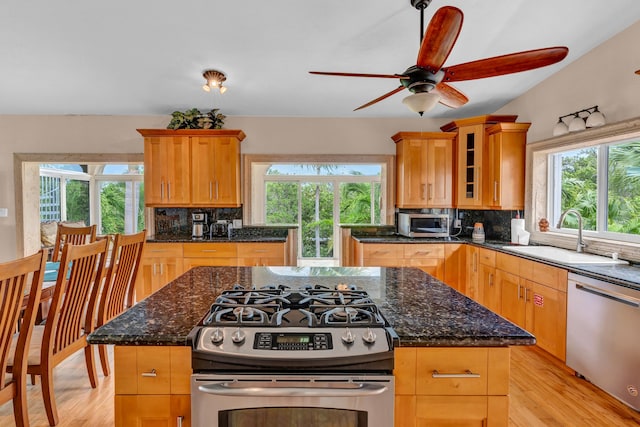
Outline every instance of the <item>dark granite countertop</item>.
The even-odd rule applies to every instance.
[[[497,241],[487,241],[482,244],[472,242],[470,238],[462,237],[438,238],[410,238],[393,234],[367,235],[351,235],[357,240],[363,243],[385,243],[389,244],[400,243],[422,244],[427,243],[464,243],[486,248],[506,253],[511,255],[529,259],[562,268],[577,274],[609,282],[618,285],[640,290],[640,265],[632,263],[627,265],[621,264],[610,265],[592,264],[569,264],[551,261],[544,259],[513,252],[503,249],[503,246],[511,245],[511,242]]]
[[[434,278],[415,268],[345,267],[195,267],[92,333],[87,340],[92,344],[143,345],[188,345],[188,336],[194,326],[200,322],[219,293],[235,284],[260,286],[276,283],[297,287],[306,284],[336,285],[337,281],[353,284],[366,290],[378,305],[398,337],[398,346],[459,346],[463,347],[484,346],[535,345],[535,339],[532,335]]]

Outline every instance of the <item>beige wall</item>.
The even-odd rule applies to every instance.
[[[551,137],[553,126],[559,121],[557,117],[597,105],[606,117],[609,124],[640,116],[640,76],[633,73],[640,68],[640,59],[638,45],[640,38],[640,21],[581,57],[523,95],[496,112],[498,114],[519,114],[518,120],[533,123],[528,133],[528,142],[540,141]]]

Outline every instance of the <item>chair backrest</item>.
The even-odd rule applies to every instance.
[[[52,261],[56,262],[60,260],[60,256],[63,249],[67,243],[75,245],[79,245],[94,242],[96,239],[96,225],[84,226],[70,226],[62,224],[58,224],[57,231],[56,240],[52,255]]]
[[[94,328],[97,298],[104,272],[108,241],[106,239],[82,245],[65,244],[62,253],[59,271],[44,331],[43,346],[43,353],[54,355],[70,348],[74,351],[84,345],[86,337]]]
[[[98,311],[98,326],[102,325],[133,305],[135,285],[147,232],[143,230],[139,233],[128,235],[117,234],[114,240],[110,263],[101,293]]]
[[[0,264],[0,390],[6,386],[5,375],[13,335],[17,327],[25,293],[29,295],[27,305],[23,315],[14,358],[13,374],[14,380],[19,376],[25,377],[27,366],[25,353],[28,349],[34,325],[41,293],[47,255],[47,250],[40,250],[37,254],[9,262]]]

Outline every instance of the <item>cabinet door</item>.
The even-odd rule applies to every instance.
[[[232,137],[191,137],[192,149],[191,165],[192,181],[192,204],[202,206],[227,206],[231,207],[240,205],[239,164],[239,141]]]
[[[420,139],[405,139],[396,143],[397,182],[396,199],[396,206],[399,208],[404,208],[427,207],[427,148],[425,143]]]
[[[458,133],[457,192],[457,208],[475,208],[482,207],[482,177],[483,145],[485,137],[484,125],[482,124],[460,127]]]
[[[488,137],[486,155],[486,177],[483,189],[483,200],[485,207],[495,209],[524,209],[525,174],[526,134],[530,124],[526,123],[501,123],[488,128]]]
[[[480,297],[479,302],[492,311],[500,315],[501,303],[501,299],[500,290],[495,279],[495,267],[480,263],[479,268],[479,283]]]
[[[474,300],[480,302],[479,277],[479,248],[471,245],[466,245],[466,284],[465,295]]]
[[[158,290],[177,277],[183,272],[182,259],[182,244],[176,243],[154,243],[145,245],[140,267],[141,271],[136,281],[135,301],[139,301]]]
[[[521,327],[526,329],[526,313],[525,290],[525,285],[521,283],[519,276],[498,269],[496,272],[496,284],[501,293],[501,308],[499,313],[504,317]]]
[[[444,245],[440,244],[405,244],[403,250],[403,255],[404,261],[403,265],[408,266],[417,267],[421,269],[439,280],[444,280],[444,260],[445,254]]]
[[[487,426],[488,398],[484,396],[418,396],[416,400],[416,427],[483,427]]]
[[[557,357],[562,361],[566,361],[566,314],[567,294],[559,290],[530,281],[526,279],[527,293],[527,322],[526,329],[536,336],[537,345],[548,352]]]
[[[182,136],[172,137],[146,137],[144,145],[145,204],[149,206],[175,206],[188,205],[190,201],[190,142],[188,137]]]
[[[466,268],[465,245],[459,244],[448,244],[444,246],[445,251],[444,272],[444,282],[455,289],[462,293],[466,293],[465,267]]]
[[[449,208],[453,206],[453,148],[451,140],[441,139],[427,141],[427,206],[434,208]]]
[[[187,427],[191,426],[190,402],[190,395],[116,395],[114,400],[115,408],[115,427],[174,427],[176,426]]]

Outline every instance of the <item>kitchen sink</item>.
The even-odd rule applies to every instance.
[[[628,261],[619,260],[597,255],[578,252],[566,249],[549,246],[502,246],[502,249],[521,254],[561,263],[568,264],[628,264]]]

